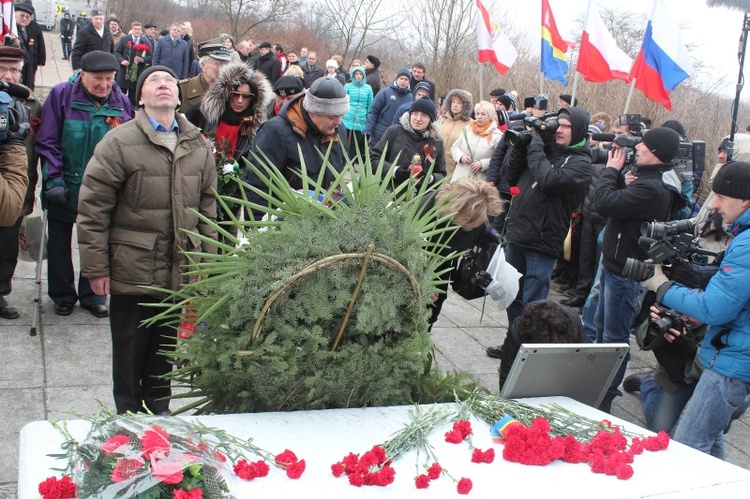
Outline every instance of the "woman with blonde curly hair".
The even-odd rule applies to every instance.
[[[474,176],[480,180],[486,181],[488,167],[496,146],[502,139],[503,135],[497,126],[497,113],[493,105],[487,101],[481,101],[474,106],[475,119],[465,126],[451,147],[450,152],[456,164],[452,182],[466,176]]]
[[[496,188],[489,183],[480,181],[470,176],[466,176],[454,182],[443,184],[439,191],[428,194],[424,204],[425,209],[435,208],[438,217],[443,217],[453,214],[447,223],[458,228],[448,242],[439,250],[442,255],[446,256],[453,252],[462,252],[471,248],[488,227],[490,218],[502,214],[503,203]],[[431,314],[429,321],[430,327],[436,322],[440,313],[443,303],[447,297],[448,281],[439,286],[440,292],[434,296]],[[445,262],[437,272],[455,268],[458,259],[453,259]],[[449,274],[445,273],[446,279]]]

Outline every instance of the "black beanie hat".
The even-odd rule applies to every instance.
[[[379,58],[373,55],[369,55],[365,58],[370,61],[377,70],[381,64],[381,62]]]
[[[151,74],[158,71],[163,71],[168,73],[177,80],[180,80],[176,75],[173,70],[165,66],[158,65],[156,66],[152,66],[143,71],[143,73],[139,77],[136,84],[136,94],[135,101],[137,106],[139,106],[138,102],[139,102],[142,87],[146,79]],[[177,86],[178,90],[178,99],[182,101],[181,87],[178,82]]]
[[[738,199],[746,200],[750,200],[750,163],[735,161],[731,161],[724,164],[719,171],[713,181],[712,188],[714,193]]]
[[[498,88],[494,89],[490,92],[490,96],[500,96],[506,93],[505,89],[501,88]]]
[[[659,127],[647,131],[643,136],[642,141],[655,156],[663,163],[670,163],[674,158],[678,151],[681,139],[678,133],[673,129],[665,127]]]
[[[675,120],[669,120],[660,125],[663,127],[670,128],[674,130],[679,134],[681,138],[686,136],[686,131],[683,125],[679,121]]]
[[[512,105],[513,107],[513,102],[510,96],[506,95],[502,95],[498,97],[497,101],[501,103],[505,106],[506,110],[511,110]]]
[[[421,98],[414,101],[410,107],[409,112],[419,111],[427,114],[430,118],[431,122],[434,122],[437,118],[437,109],[434,103],[427,95]]]

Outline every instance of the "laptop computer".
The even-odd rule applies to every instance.
[[[593,407],[598,407],[613,379],[629,350],[629,345],[624,343],[604,344],[569,343],[565,344],[522,344],[501,392],[499,396],[507,398],[519,398],[553,396],[566,396]]]

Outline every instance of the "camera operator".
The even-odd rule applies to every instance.
[[[731,227],[729,232],[735,236],[727,248],[719,270],[710,280],[704,292],[670,282],[659,265],[655,266],[654,276],[643,282],[643,286],[657,293],[657,300],[664,306],[689,315],[711,325],[701,344],[700,359],[705,368],[675,430],[675,440],[716,457],[723,458],[723,432],[750,393],[750,288],[747,284],[750,276],[750,204],[750,162],[729,162],[722,166],[713,183],[714,198],[713,207]]]
[[[569,108],[561,110],[556,119],[546,120],[546,129],[537,130],[539,123],[529,130],[530,137],[527,145],[522,141],[514,145],[508,167],[508,184],[519,188],[520,192],[511,204],[506,233],[507,237],[506,258],[522,275],[519,294],[507,310],[509,324],[519,317],[526,304],[547,298],[552,271],[556,261],[561,256],[572,213],[584,198],[592,173],[591,152],[588,146],[588,136],[589,114],[581,108]]]
[[[625,164],[625,153],[620,148],[613,148],[610,152],[606,167],[600,175],[593,203],[598,213],[607,218],[603,241],[599,296],[593,322],[596,332],[595,337],[596,343],[629,343],[631,325],[639,309],[637,301],[642,289],[638,281],[625,275],[623,268],[628,257],[644,260],[648,258],[645,250],[638,245],[641,223],[649,221],[666,221],[674,206],[681,198],[679,184],[676,175],[668,176],[663,173],[673,172],[671,162],[679,148],[680,138],[676,131],[666,128],[656,128],[645,133],[641,142],[636,145],[635,179],[628,186],[621,172]],[[599,408],[609,413],[612,400],[621,393],[617,387],[623,379],[629,354],[617,372]],[[664,179],[673,179],[674,185],[667,185]]]

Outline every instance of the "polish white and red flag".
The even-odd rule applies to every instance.
[[[597,0],[589,0],[588,12],[580,44],[578,61],[576,70],[589,82],[604,82],[616,79],[628,81],[633,61],[627,54],[618,47],[614,38],[605,25],[599,13]]]
[[[515,61],[518,55],[515,48],[505,34],[501,32],[499,26],[490,17],[489,13],[480,0],[476,0],[477,12],[478,48],[478,59],[480,63],[490,62],[500,74],[504,74],[508,71]]]

